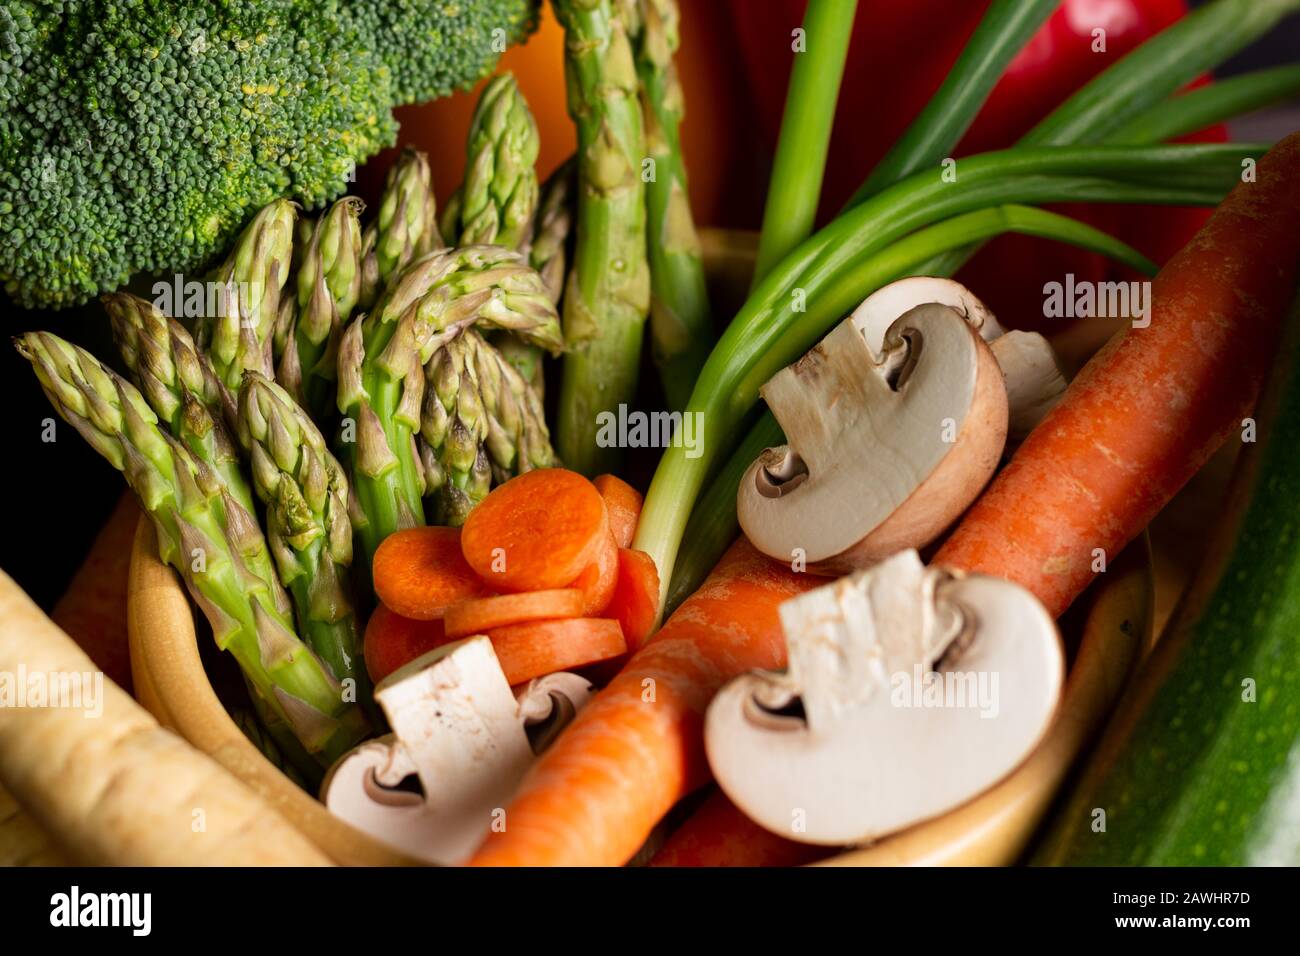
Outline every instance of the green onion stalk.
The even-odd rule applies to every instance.
[[[598,446],[598,415],[634,401],[644,326],[649,311],[650,289],[645,230],[645,193],[641,164],[646,156],[636,68],[624,24],[609,0],[555,0],[553,7],[567,37],[565,66],[569,111],[577,126],[579,181],[577,244],[563,299],[564,335],[568,349],[563,365],[557,424],[557,452],[568,468],[587,474],[613,470],[619,456],[617,449]]]
[[[647,248],[651,285],[650,342],[670,409],[683,408],[713,343],[712,319],[699,240],[692,215],[679,130],[685,111],[685,100],[673,58],[680,44],[678,0],[638,0],[638,24],[633,43],[642,103],[647,154],[654,163],[654,172],[646,184]]]
[[[796,48],[769,189],[767,195],[754,274],[755,285],[782,259],[811,233],[819,202],[835,111],[858,0],[809,0],[802,28],[802,48]]]
[[[249,683],[310,753],[328,765],[369,734],[368,722],[321,660],[297,638],[287,597],[277,581],[258,574],[247,557],[266,554],[267,545],[255,518],[236,503],[214,470],[162,429],[141,393],[86,352],[49,333],[34,332],[14,340],[19,352],[31,363],[45,392],[61,416],[125,477],[156,527],[160,556],[180,573],[194,600],[210,622],[217,645],[234,656]]]
[[[995,205],[1061,202],[1100,202],[1214,204],[1237,181],[1241,159],[1253,150],[1233,145],[1017,149],[978,155],[960,162],[957,183],[945,182],[937,170],[919,173],[856,206],[804,242],[760,283],[711,353],[687,409],[702,416],[702,452],[690,460],[682,448],[667,448],[650,487],[634,546],[652,555],[667,588],[688,513],[713,466],[721,461],[758,398],[758,387],[808,349],[842,316],[881,283],[879,279],[863,282],[862,268],[873,256],[914,231],[951,217]]]

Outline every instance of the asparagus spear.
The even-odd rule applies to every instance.
[[[156,526],[161,557],[179,571],[197,605],[205,611],[219,647],[232,653],[251,684],[308,750],[330,763],[366,735],[368,728],[360,709],[343,699],[341,688],[322,663],[295,635],[284,590],[252,571],[243,556],[266,549],[255,519],[235,501],[211,468],[163,430],[140,392],[89,354],[52,334],[33,332],[14,340],[19,353],[31,363],[45,392],[61,416],[124,475]]]
[[[365,206],[359,198],[349,196],[336,201],[321,218],[302,250],[297,270],[296,318],[277,369],[277,378],[299,403],[319,417],[328,411],[336,375],[338,338],[360,296],[362,280],[360,215]]]
[[[395,530],[423,523],[424,472],[413,440],[420,426],[425,364],[436,350],[472,324],[513,331],[527,340],[557,353],[562,346],[558,317],[539,275],[526,265],[519,253],[493,246],[471,246],[435,251],[411,262],[392,280],[372,312],[351,322],[340,343],[338,406],[345,418],[343,435],[357,506],[352,515],[364,575],[379,543]]]
[[[624,24],[608,0],[556,0],[553,7],[566,33],[566,73],[569,111],[578,128],[579,197],[577,250],[564,295],[564,330],[570,349],[564,363],[558,417],[558,451],[567,466],[588,474],[611,470],[617,451],[597,447],[598,413],[632,401],[635,392],[643,328],[649,308],[649,281],[646,257],[644,187],[640,173],[645,149],[635,67]]]
[[[463,523],[472,507],[485,497],[491,485],[537,467],[549,467],[555,463],[540,398],[509,361],[476,330],[471,328],[439,349],[426,366],[426,388],[420,433],[422,453],[435,520],[455,527]]]
[[[513,76],[509,73],[495,75],[488,83],[477,104],[470,128],[465,182],[461,188],[459,244],[495,244],[519,249],[529,238],[538,199],[538,183],[535,166],[540,144],[536,122]]]
[[[194,456],[215,470],[233,497],[248,514],[255,514],[252,494],[243,470],[241,456],[226,423],[234,406],[230,394],[216,376],[206,356],[198,351],[190,335],[180,323],[167,317],[154,304],[128,293],[115,293],[102,297],[113,327],[113,334],[131,377],[156,415]]]
[[[366,258],[363,262],[363,287],[368,297],[361,300],[361,308],[368,309],[388,282],[408,263],[444,246],[437,222],[436,204],[431,173],[426,153],[407,147],[387,172],[376,220],[368,226],[362,241]]]
[[[654,175],[646,184],[647,240],[652,296],[650,322],[652,347],[670,408],[683,409],[712,345],[712,321],[699,242],[690,207],[685,166],[680,145],[679,127],[684,115],[684,98],[673,58],[680,43],[678,0],[636,0],[640,24],[634,45],[645,123],[646,150],[655,163]]]
[[[215,314],[203,317],[199,322],[196,337],[200,348],[206,352],[219,379],[229,390],[238,391],[244,370],[253,369],[269,376],[273,374],[273,336],[280,309],[281,294],[290,274],[296,206],[288,200],[278,199],[263,207],[240,236],[218,275],[224,293]]]
[[[558,304],[562,293],[566,267],[567,246],[572,230],[577,183],[576,160],[572,157],[558,167],[541,187],[541,197],[529,247],[530,265],[541,274],[553,301]]]
[[[368,701],[370,687],[360,653],[360,642],[350,591],[348,570],[352,557],[352,531],[347,511],[348,483],[341,467],[328,450],[324,439],[309,417],[281,387],[252,371],[246,373],[239,401],[240,427],[250,437],[253,484],[265,505],[270,546],[281,579],[293,598],[300,633],[347,689],[350,680],[354,700]]]

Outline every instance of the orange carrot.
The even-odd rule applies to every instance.
[[[644,498],[637,490],[614,475],[606,474],[593,478],[593,484],[604,499],[609,515],[610,523],[619,548],[629,548],[635,535]]]
[[[417,620],[401,616],[381,603],[372,613],[365,632],[363,650],[367,670],[373,682],[377,682],[424,653],[449,642],[441,620]]]
[[[617,621],[589,618],[570,618],[561,620],[537,621],[494,629],[487,632],[509,684],[513,686],[547,674],[568,670],[615,657],[625,652],[626,645]]]
[[[466,562],[493,588],[505,591],[545,590],[568,587],[596,559],[608,533],[608,519],[604,501],[590,481],[575,472],[559,469],[539,469],[519,475],[490,492],[472,511],[463,528],[461,543]]]
[[[573,582],[572,587],[581,590],[584,596],[584,605],[583,616],[609,616],[603,614],[613,597],[618,580],[619,568],[618,546],[612,533],[607,531],[601,549],[592,564]]]
[[[532,621],[583,616],[585,600],[584,592],[576,588],[538,591],[478,598],[452,605],[448,608],[444,621],[447,636],[454,639],[487,632],[492,629]]]
[[[132,689],[127,630],[126,598],[133,540],[141,513],[135,498],[130,492],[124,492],[108,519],[97,535],[83,561],[51,613],[52,620],[61,627],[109,678],[128,692]]]
[[[619,568],[617,582],[612,599],[604,611],[605,615],[619,621],[630,651],[636,652],[652,632],[656,615],[659,590],[659,577],[653,559],[645,552],[621,548],[618,553]]]
[[[1251,412],[1296,286],[1300,246],[1300,134],[1292,134],[1258,161],[1256,181],[1238,184],[1198,235],[1168,262],[1154,281],[1148,327],[1128,329],[1096,354],[1071,385],[1062,400],[1030,436],[936,554],[935,563],[1008,578],[1035,592],[1054,616],[1063,612],[1103,565],[1133,539]]]
[[[622,865],[632,857],[664,814],[681,798],[710,779],[702,739],[704,711],[722,683],[753,668],[783,668],[786,645],[776,610],[781,601],[825,582],[765,558],[743,538],[732,546],[700,589],[679,607],[660,632],[636,653],[621,673],[580,712],[575,720],[533,766],[507,810],[508,827],[490,835],[471,862],[477,865]]]
[[[383,603],[400,615],[417,620],[433,620],[442,618],[448,606],[457,602],[488,595],[490,591],[462,557],[461,529],[441,527],[416,527],[395,532],[385,539],[376,550],[373,561],[374,590]]]
[[[650,862],[650,866],[705,867],[773,867],[800,866],[824,858],[834,852],[833,848],[798,843],[769,832],[746,817],[719,789],[713,793],[671,836]]]

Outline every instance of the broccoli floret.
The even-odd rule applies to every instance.
[[[258,207],[281,195],[315,208],[344,192],[356,165],[396,139],[392,107],[433,98],[470,85],[492,68],[505,45],[519,41],[535,26],[536,0],[12,0],[0,7],[0,278],[10,296],[24,306],[66,306],[120,286],[135,272],[200,269],[218,255]]]

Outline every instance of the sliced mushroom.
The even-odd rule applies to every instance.
[[[925,304],[910,311],[890,325],[877,355],[851,319],[840,324],[803,358],[775,375],[761,391],[791,444],[765,451],[743,476],[736,501],[740,524],[756,548],[784,562],[802,554],[811,569],[832,572],[866,566],[902,548],[923,546],[933,540],[973,501],[995,471],[1004,446],[1007,422],[1006,390],[993,354],[958,312],[945,305]]]
[[[895,319],[919,305],[933,302],[949,306],[959,312],[990,346],[1003,373],[1007,388],[1009,412],[1008,436],[1013,442],[1023,439],[1059,399],[1067,384],[1051,345],[1038,333],[1004,330],[987,306],[965,286],[951,279],[919,276],[895,281],[872,294],[860,304],[851,317],[872,349],[878,351],[882,346],[886,330]]]
[[[872,568],[787,601],[780,610],[788,647],[789,669],[785,673],[759,672],[730,681],[708,708],[705,731],[707,754],[716,779],[732,801],[765,829],[800,842],[840,846],[866,842],[946,812],[990,787],[1020,764],[1045,732],[1061,693],[1064,666],[1060,639],[1050,615],[1029,592],[1005,580],[924,567],[914,551],[904,551]]]
[[[324,783],[321,797],[332,812],[361,829],[419,859],[450,866],[469,857],[499,817],[534,758],[586,702],[593,690],[589,682],[573,674],[556,674],[533,681],[517,698],[508,684],[488,638],[479,636],[435,649],[395,672],[378,685],[374,694],[393,728],[393,734],[360,745],[335,763]]]

